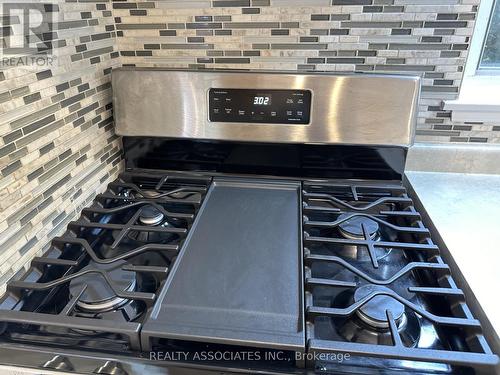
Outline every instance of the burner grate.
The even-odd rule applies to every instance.
[[[139,331],[146,311],[152,308],[158,292],[164,282],[189,230],[211,182],[210,178],[187,174],[176,174],[134,173],[126,172],[108,186],[106,192],[97,196],[92,206],[84,209],[79,219],[68,224],[68,229],[63,236],[54,238],[49,248],[42,257],[33,258],[29,271],[19,273],[7,284],[7,292],[0,300],[0,329],[3,339],[44,342],[51,336],[50,342],[56,344],[72,342],[76,339],[81,340],[82,346],[89,345],[95,346],[104,343],[110,347],[99,348],[107,351],[113,346],[105,335],[123,349],[140,350]],[[124,290],[124,281],[116,278],[125,276],[133,279]],[[140,221],[152,213],[158,216],[156,221]],[[98,283],[91,287],[83,280],[91,280]],[[103,340],[92,340],[97,335]]]
[[[498,357],[492,353],[482,334],[480,322],[474,318],[466,304],[463,291],[458,288],[452,278],[449,266],[441,258],[438,247],[432,242],[429,231],[423,224],[403,186],[384,183],[357,184],[313,181],[305,181],[302,188],[303,208],[303,225],[307,334],[307,350],[314,353],[350,353],[366,366],[366,357],[376,358],[404,368],[406,361],[445,364],[442,368],[432,370],[448,373],[458,366],[479,368],[497,365]],[[386,323],[377,326],[365,313],[374,311],[377,318],[384,317]],[[395,305],[399,313],[403,309],[405,320],[393,315]],[[365,261],[358,255],[363,252],[367,255]],[[370,290],[370,293],[359,293],[362,288]],[[411,326],[415,332],[404,332]],[[353,298],[356,291],[362,298]]]

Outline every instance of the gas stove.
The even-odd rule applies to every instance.
[[[20,272],[9,281],[6,294],[0,299],[0,363],[73,372],[111,374],[162,373],[183,374],[238,373],[286,374],[456,374],[493,373],[499,362],[484,337],[480,322],[470,310],[474,302],[454,280],[452,270],[403,184],[406,153],[412,141],[419,86],[418,78],[399,76],[308,74],[259,72],[120,69],[113,73],[114,103],[117,131],[122,136],[127,169],[51,243],[44,255],[33,259],[29,270]]]

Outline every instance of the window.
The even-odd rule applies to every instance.
[[[463,121],[500,123],[500,0],[481,0],[466,64],[459,96],[456,100],[445,101],[444,109],[452,111],[452,121]]]
[[[498,70],[500,73],[500,1],[497,0],[492,13],[488,27],[485,40],[481,57],[479,62],[478,69],[479,73]]]

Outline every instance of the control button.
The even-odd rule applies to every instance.
[[[238,114],[241,115],[245,115],[245,111],[243,110],[238,110]]]
[[[230,98],[225,98],[226,103],[227,102],[231,102],[233,100]]]
[[[277,112],[273,111],[272,110],[271,115],[272,117],[276,117],[277,116]]]
[[[230,114],[232,112],[232,108],[226,108],[224,109],[226,114]]]
[[[292,98],[287,98],[286,100],[286,104],[293,104],[294,102]]]
[[[254,115],[256,113],[253,111],[251,111],[251,115]]]
[[[264,115],[266,113],[264,111],[260,111],[260,115]]]
[[[215,102],[219,102],[220,100],[220,98],[218,97],[214,97],[211,99]]]
[[[287,110],[286,113],[287,116],[292,116],[292,111]]]
[[[219,114],[220,113],[220,109],[218,108],[213,108],[213,113],[215,114]]]
[[[303,104],[303,99],[298,99],[297,104]]]
[[[297,116],[302,116],[303,114],[303,112],[302,111],[298,111],[296,112]]]

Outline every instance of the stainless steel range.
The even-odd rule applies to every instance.
[[[402,183],[407,150],[412,143],[419,88],[418,78],[398,76],[309,74],[229,71],[185,71],[122,68],[113,72],[114,106],[117,133],[122,136],[127,170],[51,243],[44,256],[33,259],[30,270],[18,273],[8,284],[7,292],[0,300],[0,363],[74,372],[110,374],[200,374],[204,373],[319,374],[388,374],[392,373],[441,374],[493,373],[499,361],[488,345],[479,322],[468,307],[477,302],[466,298]]]

